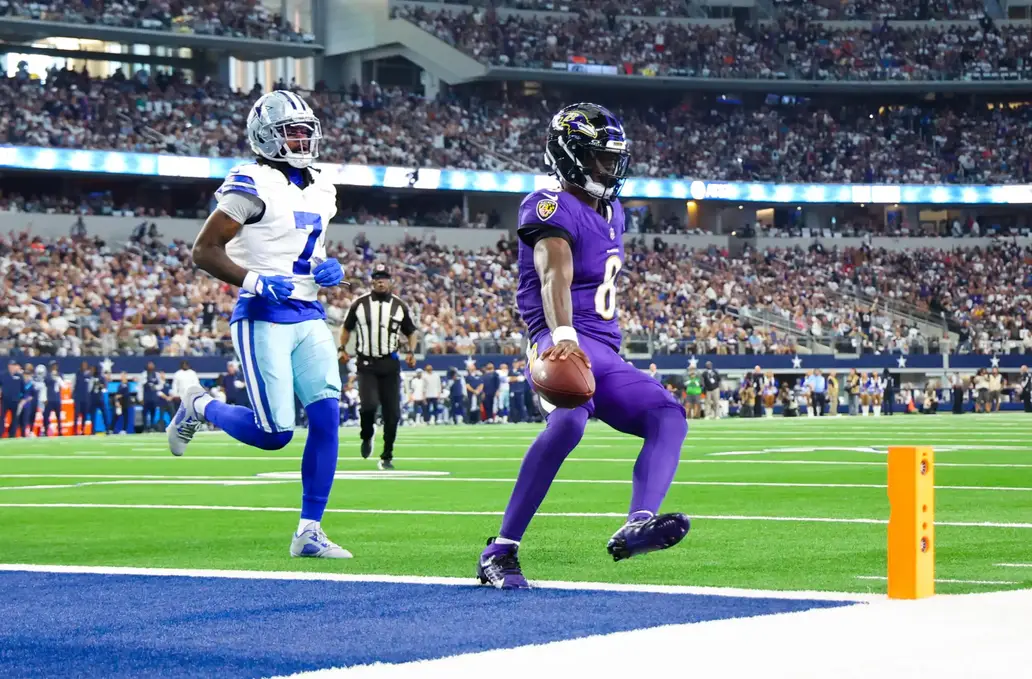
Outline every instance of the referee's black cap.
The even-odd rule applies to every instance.
[[[377,263],[374,267],[371,275],[372,279],[388,279],[392,276],[389,267],[383,263]]]

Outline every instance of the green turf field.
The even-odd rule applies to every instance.
[[[521,555],[526,574],[532,579],[704,585],[775,589],[883,592],[885,581],[857,577],[885,575],[887,501],[885,445],[926,444],[936,446],[938,579],[975,582],[940,582],[938,591],[948,593],[1032,587],[1032,567],[1004,567],[996,564],[1032,564],[1032,418],[1014,413],[985,416],[736,420],[692,423],[675,483],[663,508],[692,515],[694,529],[680,547],[616,564],[605,553],[605,543],[626,512],[638,441],[595,423],[566,464],[524,540]],[[385,478],[358,456],[357,429],[344,429],[337,479],[323,525],[331,537],[356,555],[351,561],[302,561],[288,558],[289,535],[296,526],[300,492],[298,473],[304,431],[283,451],[269,452],[248,448],[219,433],[199,434],[182,459],[168,454],[163,436],[127,436],[0,441],[0,563],[23,563],[232,569],[305,570],[471,577],[484,539],[495,534],[524,450],[536,431],[534,424],[489,426],[402,428],[396,451],[397,476]],[[405,477],[408,472],[438,472],[437,476]],[[367,477],[340,478],[345,473],[367,472]]]

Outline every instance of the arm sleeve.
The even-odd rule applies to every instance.
[[[573,248],[573,239],[570,233],[565,229],[557,226],[538,223],[531,223],[519,227],[517,233],[520,240],[530,248],[534,248],[539,241],[545,238],[557,237],[567,241],[567,243]]]
[[[260,221],[265,211],[265,203],[256,195],[230,189],[220,193],[218,200],[217,208],[235,221],[241,224],[250,224]]]
[[[404,315],[401,322],[401,332],[407,336],[411,336],[417,329],[415,324],[413,321],[409,312],[408,306],[403,304]]]
[[[356,312],[359,302],[356,300],[351,306],[343,322],[343,327],[349,332],[353,331],[357,323],[357,312]]]

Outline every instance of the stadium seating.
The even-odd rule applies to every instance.
[[[597,12],[605,14],[656,17],[687,17],[693,15],[691,0],[645,0],[631,4],[614,2],[614,0],[496,0],[489,3],[494,7],[506,9],[529,10],[556,12]],[[483,0],[449,0],[448,4],[483,6],[487,3]]]
[[[775,0],[775,6],[781,14],[792,12],[801,12],[814,19],[831,20],[869,20],[886,18],[901,20],[922,20],[937,19],[968,20],[981,18],[985,12],[985,0],[847,0],[843,1],[831,0],[822,0],[815,2],[804,0]]]
[[[43,21],[53,21],[182,33],[191,33],[241,38],[309,43],[314,41],[314,36],[296,29],[258,0],[226,0],[216,3],[208,3],[197,0],[177,0],[165,3],[131,3],[127,2],[89,3],[72,0],[44,0],[40,2],[25,2],[15,0],[0,6],[0,16]]]
[[[711,78],[785,78],[815,80],[873,80],[928,81],[1013,78],[1025,73],[1028,67],[1022,57],[1029,47],[1029,32],[1024,24],[995,26],[990,19],[953,26],[877,23],[838,28],[808,21],[808,13],[786,10],[775,25],[743,26],[669,21],[660,23],[597,13],[569,14],[567,20],[557,22],[554,16],[501,16],[479,12],[454,12],[427,5],[419,7],[397,6],[391,16],[407,20],[488,65],[547,69],[573,60],[616,67],[616,73]]]
[[[690,102],[665,110],[627,106],[620,110],[635,147],[632,174],[639,176],[811,182],[922,183],[1004,183],[1032,178],[1032,107],[1006,108],[939,109],[914,105],[890,108],[851,106],[824,108],[817,106],[762,107]],[[242,130],[243,114],[258,92],[234,93],[216,83],[188,84],[176,77],[91,79],[80,72],[54,71],[43,85],[25,75],[0,80],[0,144],[104,149],[230,157],[250,155]],[[431,166],[471,169],[542,170],[541,151],[548,114],[540,100],[467,101],[457,98],[432,101],[395,89],[385,89],[375,85],[342,93],[316,92],[307,95],[324,123],[323,161],[368,164]]]
[[[662,353],[795,353],[817,343],[854,352],[937,352],[941,337],[926,335],[899,310],[944,315],[959,336],[959,352],[1032,353],[1032,249],[1005,246],[957,251],[889,251],[772,249],[735,258],[718,248],[690,251],[674,246],[648,247],[641,241],[628,245],[620,315],[629,350]],[[92,239],[47,239],[21,234],[0,239],[0,355],[14,351],[51,355],[229,355],[232,351],[227,328],[236,290],[205,276],[190,275],[189,244],[145,235],[118,249]],[[427,353],[520,353],[523,327],[514,312],[514,254],[511,245],[477,252],[447,250],[432,244],[412,241],[378,250],[332,245],[331,250],[355,279],[363,280],[373,258],[382,257],[396,263],[397,284],[418,312]],[[363,292],[359,286],[326,290],[324,300],[331,323],[339,326],[353,295]],[[870,328],[865,332],[859,316],[878,297]]]

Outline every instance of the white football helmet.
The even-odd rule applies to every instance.
[[[296,168],[306,168],[319,156],[319,142],[321,138],[321,125],[310,106],[298,95],[288,90],[276,90],[260,97],[249,113],[247,121],[247,135],[252,151],[257,155],[272,161],[285,162]],[[289,149],[288,142],[297,142],[298,150]]]

